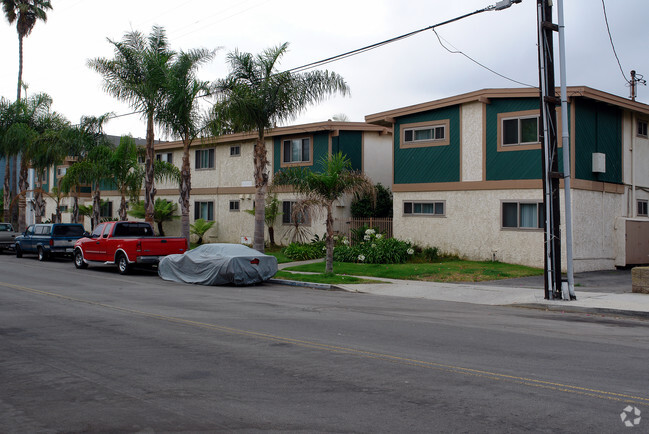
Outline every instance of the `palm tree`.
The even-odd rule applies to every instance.
[[[254,149],[254,177],[256,190],[255,201],[255,221],[253,247],[260,252],[264,252],[264,205],[269,179],[267,171],[268,160],[265,142],[265,130],[277,124],[294,118],[308,106],[315,103],[336,92],[346,95],[349,90],[343,78],[337,74],[326,71],[315,71],[299,73],[278,72],[276,68],[278,61],[288,50],[288,43],[271,48],[256,56],[249,53],[242,53],[236,50],[228,55],[228,61],[231,71],[225,79],[217,81],[216,88],[219,92],[217,103],[214,108],[214,116],[218,119],[225,119],[230,127],[237,131],[257,131],[257,138]]]
[[[273,185],[285,185],[293,186],[297,193],[305,194],[305,198],[300,201],[301,209],[305,206],[314,207],[326,210],[326,264],[325,273],[333,273],[333,249],[334,245],[333,238],[334,233],[333,226],[333,203],[347,194],[373,192],[373,185],[368,177],[360,172],[352,170],[351,161],[340,152],[323,158],[320,163],[322,168],[322,172],[315,172],[303,167],[292,167],[280,171],[274,176]]]
[[[154,187],[154,124],[166,98],[165,85],[168,74],[169,66],[176,54],[169,47],[165,32],[162,27],[154,26],[147,39],[141,32],[133,31],[125,34],[121,42],[108,40],[114,47],[114,59],[98,58],[89,60],[88,66],[103,76],[104,82],[103,86],[105,91],[119,100],[127,102],[133,109],[142,113],[147,122],[145,170],[145,191],[144,198],[146,213],[146,221],[153,224],[154,202],[156,191]]]
[[[6,163],[5,170],[5,174],[3,186],[3,214],[5,223],[11,221],[10,205],[12,201],[11,176],[11,165],[12,157],[10,149],[13,147],[8,143],[7,134],[9,129],[16,121],[16,105],[3,97],[0,100],[0,157],[5,158]]]
[[[181,211],[181,235],[186,239],[189,246],[190,228],[190,206],[191,174],[189,150],[192,142],[200,133],[199,125],[201,120],[198,108],[198,98],[208,93],[210,87],[208,82],[199,80],[196,76],[196,71],[200,65],[209,61],[214,57],[214,51],[199,49],[180,53],[175,61],[171,66],[166,86],[167,92],[167,100],[161,114],[161,121],[167,133],[181,138],[183,145],[183,156],[181,170],[181,181],[179,187]]]
[[[103,131],[104,124],[110,119],[111,113],[107,113],[100,116],[82,116],[79,125],[65,129],[62,134],[62,138],[66,151],[66,155],[70,157],[73,165],[84,160],[88,155],[91,150],[98,146],[109,146],[108,141]],[[78,177],[64,176],[60,181],[60,187],[63,192],[68,193],[72,193],[73,202],[72,213],[72,223],[78,223],[80,214],[79,203],[79,193],[80,187],[84,184]]]
[[[47,21],[47,10],[51,10],[52,6],[50,0],[0,0],[7,20],[11,24],[16,23],[19,42],[19,67],[18,74],[17,95],[16,100],[19,101],[21,97],[23,62],[23,39],[30,35],[35,25],[38,20]]]
[[[61,139],[61,129],[56,130],[50,129],[41,134],[33,143],[29,153],[23,153],[24,157],[29,155],[31,164],[35,171],[34,201],[35,223],[41,223],[41,215],[44,210],[45,205],[43,195],[42,182],[45,177],[45,173],[48,168],[61,163],[66,156],[65,148]]]
[[[133,138],[129,136],[122,136],[119,144],[110,157],[108,165],[112,174],[111,180],[120,194],[121,198],[118,213],[120,220],[127,220],[127,207],[126,198],[128,195],[132,202],[136,202],[138,199],[142,183],[144,172],[138,162],[137,147]]]
[[[264,217],[265,224],[268,228],[269,242],[272,247],[276,246],[274,236],[274,225],[276,220],[278,216],[282,214],[280,210],[280,202],[277,197],[277,193],[271,196],[267,196]],[[255,216],[255,210],[248,209],[244,211],[254,216]]]
[[[77,184],[90,184],[93,191],[92,197],[93,199],[91,225],[93,229],[100,222],[101,196],[101,192],[100,188],[102,183],[110,179],[111,173],[109,166],[109,162],[113,151],[110,146],[104,144],[100,144],[89,151],[85,159],[77,162],[68,168],[63,178],[75,180]],[[62,184],[70,184],[67,180]]]
[[[157,225],[159,236],[165,236],[163,228],[163,223],[166,221],[171,221],[178,218],[180,216],[174,215],[178,207],[176,204],[171,201],[165,199],[157,198],[155,204],[154,220]],[[145,214],[144,203],[139,201],[134,203],[128,213],[130,215],[137,218],[144,218]]]

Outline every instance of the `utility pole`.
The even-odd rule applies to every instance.
[[[559,30],[558,26],[552,23],[552,9],[551,0],[537,0],[540,100],[540,123],[542,127],[542,158],[544,209],[544,255],[545,299],[553,299],[561,297],[561,245],[560,222],[560,179],[562,175],[558,170],[558,156],[556,107],[562,102],[556,97],[554,71],[554,57],[553,42],[554,32]]]

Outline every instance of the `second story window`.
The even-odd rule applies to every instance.
[[[282,145],[283,147],[283,163],[300,163],[309,162],[311,159],[311,143],[310,138],[299,138],[297,139],[284,140]]]
[[[540,142],[538,130],[538,124],[539,116],[524,116],[526,117],[506,118],[502,119],[502,145],[505,146],[512,145],[535,144]]]
[[[637,125],[637,136],[645,138],[649,137],[648,136],[648,125],[647,121],[642,120],[638,120]]]
[[[419,128],[405,129],[404,132],[404,143],[412,143],[432,141],[443,141],[446,136],[445,125],[438,125],[436,126]]]
[[[197,149],[195,152],[195,169],[214,169],[214,147],[209,149]]]
[[[239,145],[235,145],[237,146],[231,146],[230,149],[230,156],[240,156],[241,154],[241,150]]]
[[[156,160],[161,161],[167,162],[173,164],[173,153],[169,152],[167,153],[157,153],[156,156]]]
[[[637,215],[646,217],[649,216],[648,207],[649,201],[647,200],[637,200]]]

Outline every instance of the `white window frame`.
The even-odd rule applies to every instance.
[[[408,217],[419,217],[423,216],[428,217],[446,217],[446,201],[442,200],[440,201],[403,201],[403,216]],[[431,203],[433,208],[433,212],[423,212],[424,205],[431,205]],[[439,208],[441,208],[441,212],[437,212]]]
[[[194,220],[201,218],[202,212],[202,207],[207,205],[207,209],[208,218],[204,221],[214,221],[214,201],[200,200],[196,200],[198,201],[194,201]],[[211,217],[210,214],[210,203],[211,205]]]
[[[501,133],[500,141],[501,146],[506,147],[517,146],[534,145],[540,143],[539,136],[539,125],[540,115],[525,115],[523,116],[502,117],[500,121]],[[536,119],[536,126],[537,132],[536,137],[536,141],[526,142],[522,142],[522,134],[521,121],[527,119]],[[505,143],[505,127],[504,125],[506,121],[511,121],[513,120],[517,120],[517,143]]]
[[[208,148],[204,149],[195,149],[195,170],[213,170],[215,167],[215,148]],[[207,158],[208,160],[207,167],[203,167],[203,159],[202,154],[206,152],[208,156]]]
[[[644,199],[638,199],[636,200],[637,204],[637,216],[644,217],[649,217],[648,209],[649,207],[649,201]]]
[[[544,215],[545,211],[543,201],[527,200],[501,200],[500,209],[500,222],[501,230],[512,230],[535,231],[542,231],[544,227]],[[531,227],[521,226],[521,205],[536,205],[536,211],[537,227]],[[517,204],[516,213],[516,226],[504,226],[504,220],[505,214],[504,212],[505,204]]]
[[[162,161],[167,162],[171,164],[173,164],[173,152],[164,152],[162,153],[156,153],[156,160],[158,161]]]
[[[313,138],[309,136],[307,137],[299,137],[282,139],[281,144],[281,162],[282,166],[303,165],[310,165],[313,160]],[[299,143],[299,154],[298,159],[293,159],[293,145]],[[306,145],[308,150],[309,155],[305,159],[304,152],[304,141],[307,141]],[[289,161],[286,160],[287,152],[287,145],[290,146],[288,151]]]
[[[636,130],[636,134],[638,137],[647,138],[649,137],[648,130],[648,122],[645,120],[641,119],[637,121]]]
[[[293,208],[297,202],[293,200],[286,201],[282,201],[282,225],[295,225],[295,221],[293,217]],[[300,224],[304,226],[310,226],[311,222],[309,213],[305,211],[303,220]],[[287,205],[285,204],[290,204],[287,210]]]

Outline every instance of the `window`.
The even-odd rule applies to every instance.
[[[167,162],[173,164],[173,153],[169,152],[170,153],[157,153],[156,156],[156,160],[158,161],[162,161]]]
[[[410,148],[447,145],[450,143],[449,130],[450,120],[438,120],[430,122],[426,122],[403,124],[400,127],[400,148]]]
[[[423,216],[445,216],[445,201],[434,201],[410,202],[408,201],[403,203],[403,214],[406,216],[418,215]]]
[[[296,139],[291,139],[282,141],[283,151],[283,163],[302,163],[311,161],[311,142],[310,138],[300,138]]]
[[[51,226],[47,225],[48,226],[43,226],[37,225],[36,227],[35,225],[34,234],[37,235],[49,235],[51,232]]]
[[[60,205],[59,207],[59,211],[63,213],[69,212],[68,211],[69,208],[68,205]]]
[[[240,209],[240,201],[238,200],[231,200],[229,203],[229,210],[233,212],[238,212]]]
[[[60,167],[58,168],[57,169],[57,177],[61,177],[65,175],[67,170],[67,167]]]
[[[79,225],[55,225],[53,231],[53,236],[72,237],[82,237],[84,232],[83,226]]]
[[[647,121],[642,120],[638,120],[637,125],[637,135],[641,137],[647,138],[648,136],[648,125]]]
[[[100,217],[105,218],[112,218],[113,214],[113,206],[112,201],[105,201],[107,202],[102,202],[100,206]]]
[[[543,228],[544,215],[543,202],[502,202],[502,228],[527,229],[536,229]]]
[[[214,169],[214,148],[209,149],[200,149],[195,151],[195,169]]]
[[[105,225],[105,224],[102,223],[95,227],[91,235],[91,238],[96,238],[100,237],[104,229]]]
[[[502,119],[501,139],[501,143],[503,146],[514,145],[535,144],[540,142],[538,131],[538,127],[539,115],[534,116],[529,116],[513,118],[506,118]]]
[[[297,223],[306,225],[310,224],[308,212],[301,212],[296,216],[293,215],[294,208],[297,202],[295,201],[282,201],[282,224],[295,224],[296,222],[295,217],[297,217]]]
[[[196,220],[201,218],[207,221],[214,221],[214,206],[213,202],[207,202],[197,201],[194,205],[194,219]]]
[[[230,149],[230,156],[240,156],[241,154],[240,146],[238,145],[234,146],[231,146]]]
[[[646,217],[649,216],[648,209],[648,205],[649,201],[647,200],[637,200],[637,215]]]

